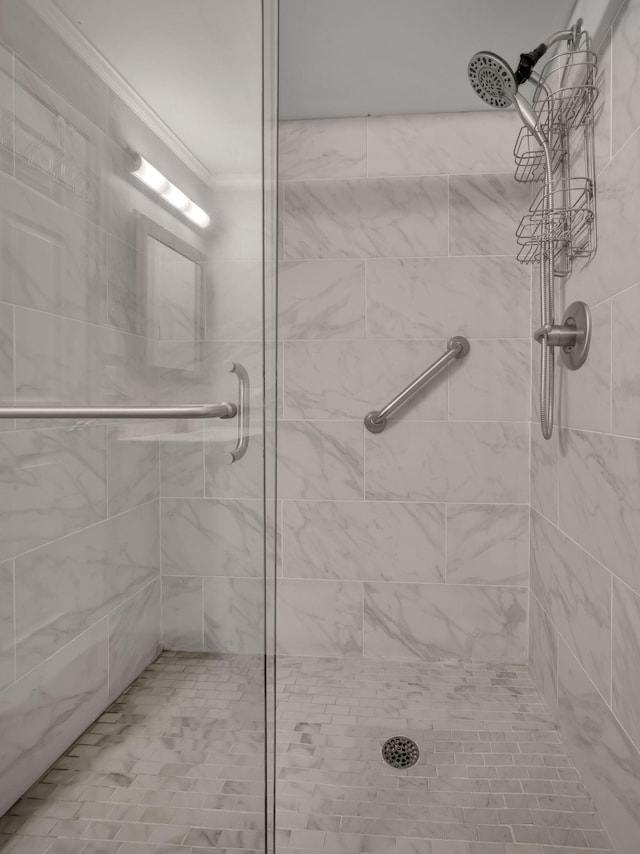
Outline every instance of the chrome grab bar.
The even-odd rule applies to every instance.
[[[32,418],[37,419],[63,418],[68,419],[166,419],[233,418],[237,413],[237,405],[227,402],[216,404],[161,406],[144,406],[140,407],[128,406],[115,407],[95,406],[42,406],[20,405],[0,405],[0,419]]]
[[[370,412],[365,416],[364,423],[366,428],[373,433],[380,433],[385,429],[388,418],[406,403],[452,361],[466,356],[470,350],[469,340],[462,336],[455,336],[449,340],[446,352],[384,407],[380,410]]]
[[[238,436],[236,445],[234,449],[223,454],[223,461],[227,464],[231,464],[241,459],[247,451],[249,442],[249,434],[248,430],[249,422],[250,390],[248,373],[242,364],[227,360],[224,365],[226,371],[237,375],[239,388],[238,409]]]

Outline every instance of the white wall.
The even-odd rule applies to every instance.
[[[515,262],[515,225],[527,206],[528,191],[513,180],[511,150],[518,126],[510,114],[470,113],[440,115],[290,122],[281,124],[280,177],[283,182],[283,253],[279,276],[280,335],[283,345],[281,380],[283,415],[278,437],[279,494],[283,510],[282,576],[278,585],[278,641],[280,653],[418,659],[460,658],[512,662],[526,660],[528,560],[528,451],[530,406],[529,271]],[[436,381],[378,436],[364,431],[363,415],[385,403],[444,351],[448,337],[463,333],[471,340],[471,354]]]
[[[619,854],[636,854],[640,832],[640,575],[640,372],[640,257],[636,228],[640,211],[640,93],[630,82],[636,79],[640,65],[640,3],[633,0],[622,9],[601,49],[602,78],[599,119],[596,133],[597,159],[598,249],[594,259],[562,288],[560,310],[577,298],[590,303],[594,325],[592,349],[585,365],[577,374],[561,375],[557,406],[559,426],[551,442],[543,442],[536,423],[532,432],[531,622],[531,665],[536,682],[550,708],[556,713],[562,732]]]

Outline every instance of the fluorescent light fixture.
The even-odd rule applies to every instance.
[[[135,154],[133,166],[131,170],[132,174],[148,187],[155,192],[192,222],[202,228],[206,228],[210,223],[210,216],[177,187],[171,183],[168,179],[147,161],[138,154]]]
[[[200,227],[205,228],[210,224],[210,216],[202,209],[191,201],[188,207],[183,213],[185,217],[186,217]]]
[[[166,190],[169,185],[168,180],[156,169],[147,161],[139,155],[135,155],[135,163],[131,173],[148,187],[161,195]]]
[[[179,211],[184,212],[189,207],[190,199],[174,185],[169,182],[167,187],[161,194],[165,200]]]

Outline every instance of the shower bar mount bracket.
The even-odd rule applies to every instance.
[[[592,324],[589,306],[584,301],[576,301],[567,308],[564,314],[560,325],[547,324],[540,327],[534,334],[534,339],[539,343],[544,343],[548,346],[561,348],[562,361],[569,370],[577,370],[583,365],[587,358],[591,341]]]

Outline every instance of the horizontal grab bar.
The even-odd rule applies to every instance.
[[[453,360],[465,357],[470,351],[470,343],[464,336],[455,336],[449,340],[446,352],[384,407],[380,410],[370,412],[365,416],[364,423],[366,428],[373,433],[379,433],[384,430],[388,419],[449,364]]]
[[[162,406],[126,406],[116,407],[94,406],[60,406],[0,405],[0,419],[30,418],[99,419],[170,419],[233,418],[237,412],[235,404],[224,402],[217,404]]]

